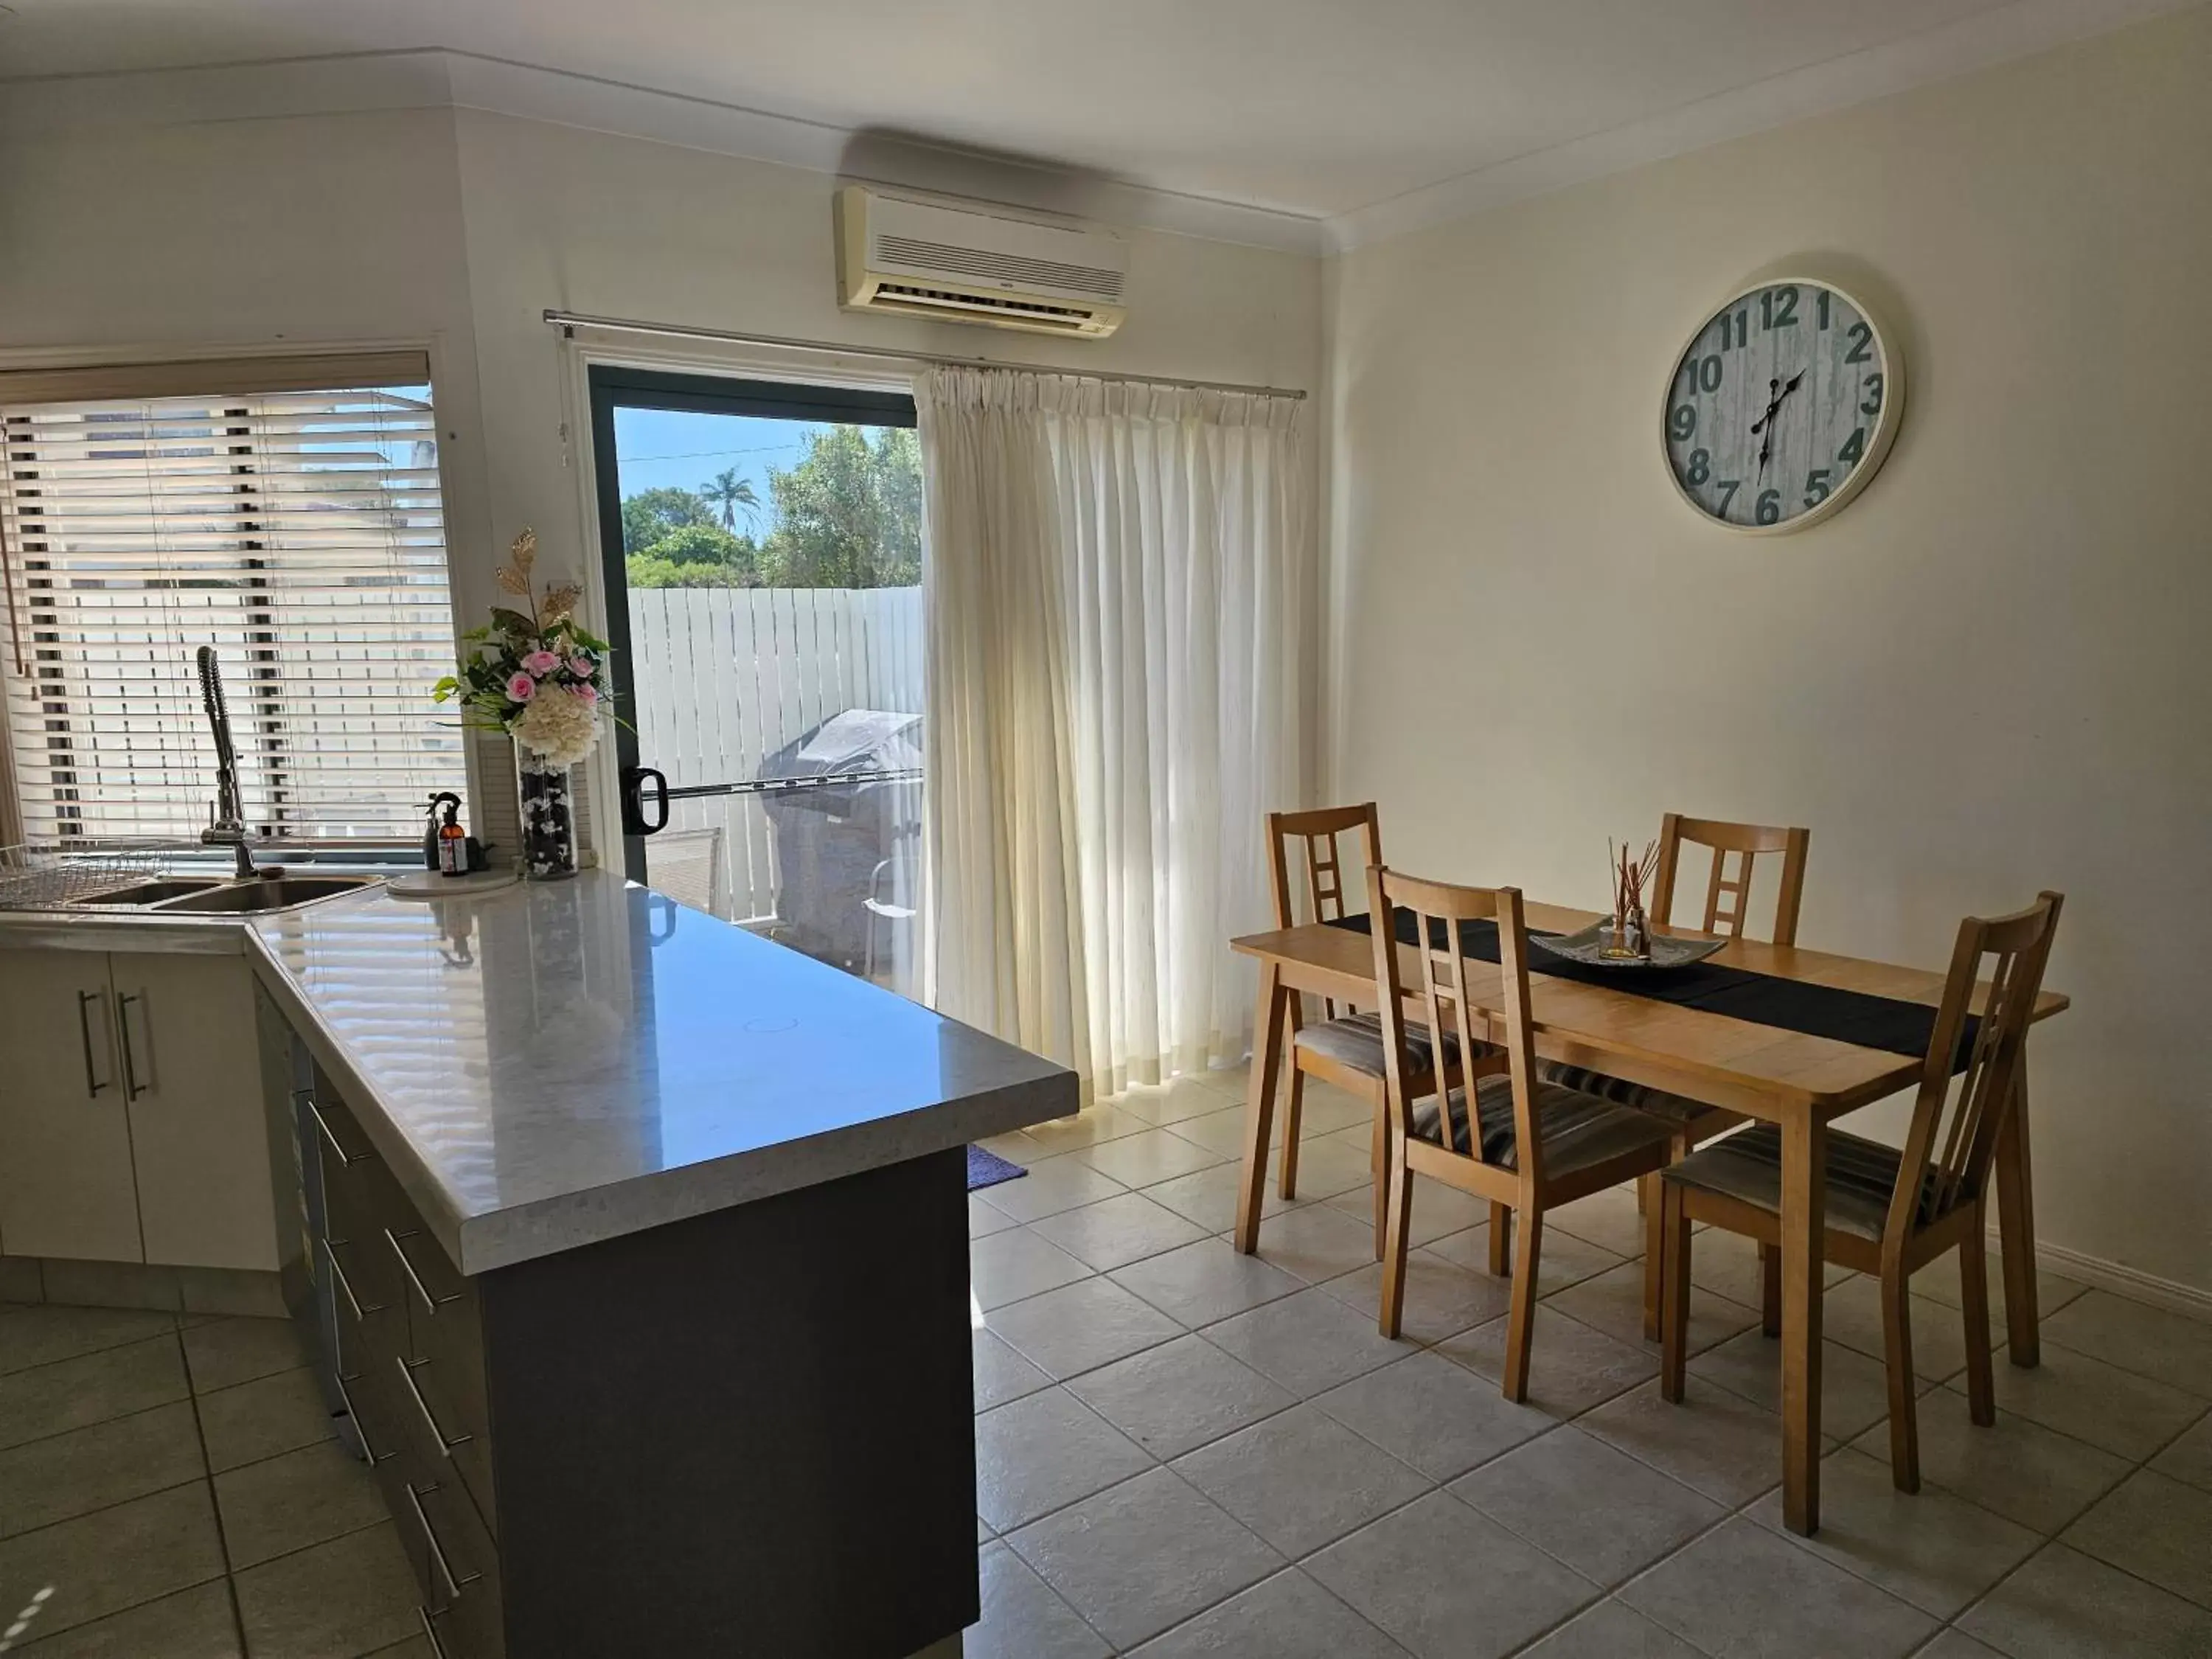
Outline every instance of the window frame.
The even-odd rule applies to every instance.
[[[627,707],[635,690],[629,665],[633,659],[616,423],[618,408],[915,428],[920,424],[912,389],[762,380],[707,370],[676,371],[593,362],[586,363],[586,380],[590,410],[594,514],[597,520],[605,636],[613,650],[611,666],[617,709]],[[645,841],[627,822],[628,807],[622,805],[613,822],[628,878],[642,884],[647,879]],[[616,799],[619,805],[628,795],[628,780],[641,761],[637,734],[633,725],[617,725]]]
[[[459,435],[442,392],[453,383],[445,340],[433,337],[304,342],[295,347],[256,344],[88,354],[75,348],[0,349],[0,404],[7,407],[85,402],[248,398],[330,391],[374,391],[415,385],[429,388],[429,433],[435,446],[435,483],[449,626],[442,647],[450,660],[459,660],[465,582],[454,554],[458,477],[471,463],[457,451]],[[357,836],[297,836],[276,840],[295,862],[388,864],[419,848],[418,838],[410,832]],[[27,782],[15,765],[14,735],[0,707],[0,846],[24,841],[23,792]],[[482,805],[480,757],[473,734],[463,730],[459,744],[462,790]],[[0,523],[0,584],[22,556]],[[14,626],[13,607],[0,596],[0,627]]]

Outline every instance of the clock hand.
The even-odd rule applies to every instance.
[[[1766,428],[1779,406],[1781,399],[1778,391],[1780,385],[1778,380],[1770,379],[1770,401],[1764,413],[1759,421],[1754,422],[1751,428],[1752,433],[1757,434]]]
[[[1759,421],[1754,423],[1751,429],[1755,434],[1769,428],[1786,398],[1800,387],[1807,371],[1802,370],[1785,385],[1778,380],[1770,380],[1771,400]]]
[[[1771,459],[1772,434],[1779,410],[1788,397],[1796,390],[1803,380],[1806,371],[1802,369],[1785,386],[1775,380],[1770,380],[1771,401],[1760,420],[1751,428],[1753,433],[1764,433],[1759,459],[1761,475]]]

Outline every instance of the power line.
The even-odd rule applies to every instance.
[[[656,455],[632,455],[617,453],[617,464],[653,462],[686,459],[706,459],[748,454],[781,453],[805,447],[803,441],[781,445],[671,453]]]

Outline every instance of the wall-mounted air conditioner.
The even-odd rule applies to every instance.
[[[980,204],[957,205],[849,185],[838,188],[835,198],[840,304],[844,307],[1085,337],[1102,337],[1113,333],[1123,319],[1127,249],[1121,236],[1103,228],[1019,216],[1015,211]]]

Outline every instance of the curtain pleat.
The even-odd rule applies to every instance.
[[[1304,743],[1298,654],[1304,639],[1310,471],[1297,402],[997,371],[941,368],[916,384],[930,534],[924,580],[928,650],[927,857],[929,990],[938,1008],[1067,1063],[1102,1093],[1236,1058],[1249,1045],[1251,981],[1226,941],[1268,924],[1261,826],[1267,809],[1298,804]]]

